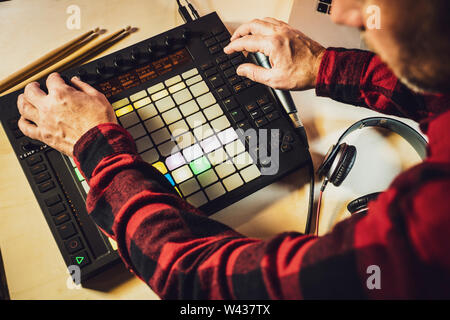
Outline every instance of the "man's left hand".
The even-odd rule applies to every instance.
[[[18,123],[19,128],[26,136],[43,142],[55,149],[69,156],[73,156],[73,148],[82,135],[95,126],[105,123],[117,123],[113,109],[104,95],[88,84],[75,77],[71,81],[75,87],[67,85],[58,73],[53,73],[48,76],[46,83],[48,94],[41,90],[38,82],[32,82],[26,86],[23,94],[19,95],[17,104],[21,117]]]

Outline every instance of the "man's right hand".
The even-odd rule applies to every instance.
[[[239,66],[237,70],[238,75],[243,76],[276,89],[295,90],[303,90],[315,88],[316,81],[320,65],[325,49],[325,48],[302,33],[283,22],[272,18],[265,18],[261,20],[257,19],[242,25],[232,35],[230,44],[223,49],[226,54],[243,51],[250,52],[260,52],[269,57],[273,69],[267,69],[250,63],[246,63]]]

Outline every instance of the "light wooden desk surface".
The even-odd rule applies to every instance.
[[[2,128],[0,132],[0,242],[11,299],[158,299],[157,295],[139,280],[131,275],[119,264],[94,280],[95,289],[69,290],[66,285],[67,270],[44,218]],[[106,54],[145,39],[181,24],[182,20],[177,13],[176,1],[116,0],[42,0],[36,1],[15,0],[8,2],[0,3],[0,52],[3,62],[0,66],[0,80],[31,61],[93,27],[99,26],[113,32],[127,25],[137,26],[140,30],[108,50]],[[417,157],[408,145],[395,135],[384,137],[374,130],[349,138],[358,148],[358,162],[341,188],[329,187],[324,198],[321,221],[321,233],[327,232],[338,220],[348,217],[345,206],[351,200],[360,195],[386,188],[394,176],[417,161]],[[306,219],[309,180],[306,169],[299,171],[214,215],[213,218],[223,222],[251,237],[268,238],[284,231],[303,231]],[[293,94],[296,102],[302,106],[302,117],[307,127],[316,166],[330,145],[334,143],[345,128],[356,120],[372,114],[370,111],[360,110],[321,98],[316,98],[313,91]],[[193,2],[202,15],[216,10],[231,32],[239,24],[257,17],[271,16],[285,21],[289,20],[293,1],[282,0],[198,0]],[[67,6],[77,4],[81,9],[81,30],[66,29]]]

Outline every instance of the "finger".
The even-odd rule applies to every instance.
[[[46,84],[47,88],[49,92],[60,89],[67,89],[72,87],[68,86],[59,74],[55,72],[53,72],[47,77]]]
[[[261,83],[270,86],[270,80],[272,77],[273,72],[272,69],[267,69],[257,65],[249,63],[244,63],[246,64],[241,64],[238,68],[236,72],[240,76],[246,77],[253,81]]]
[[[238,27],[233,34],[230,40],[231,41],[235,40],[244,36],[252,34],[253,35],[270,35],[274,33],[274,26],[273,24],[262,20],[256,19],[248,23],[246,23]]]
[[[266,17],[262,19],[262,20],[273,24],[279,26],[287,25],[288,24],[283,21],[270,17]]]
[[[248,35],[241,38],[235,40],[231,42],[224,49],[225,54],[231,54],[235,52],[247,51],[248,52],[261,52],[268,56],[269,56],[271,51],[272,45],[268,37],[259,35]]]
[[[24,95],[27,101],[36,106],[38,106],[46,96],[45,92],[40,89],[40,85],[36,82],[32,82],[25,86],[24,93]]]
[[[81,79],[77,77],[73,77],[71,80],[72,83],[79,89],[85,93],[89,95],[95,95],[99,93],[100,92],[88,84],[82,81],[81,80]]]
[[[18,98],[17,104],[19,112],[22,116],[28,120],[32,121],[36,123],[39,118],[39,112],[36,107],[35,107],[24,98],[24,94],[20,94]]]
[[[25,135],[35,140],[39,140],[39,130],[37,126],[31,122],[26,119],[22,116],[19,120],[18,122],[18,126],[19,128],[23,133]]]

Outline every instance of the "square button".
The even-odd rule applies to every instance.
[[[163,142],[171,139],[171,136],[167,128],[163,128],[151,134],[151,137],[155,144],[157,145]]]
[[[179,108],[183,115],[184,116],[186,117],[198,111],[199,109],[197,102],[195,100],[191,100],[179,106]]]
[[[135,140],[147,134],[142,124],[138,124],[134,126],[127,129],[127,130],[133,138]]]
[[[214,104],[214,105],[204,110],[204,113],[205,115],[208,120],[212,120],[222,115],[223,115],[223,113],[222,109],[218,104]]]
[[[158,113],[156,109],[153,104],[151,104],[149,105],[144,107],[137,110],[137,112],[142,120],[145,120],[152,117],[156,116]]]
[[[212,105],[212,104],[216,103],[216,100],[214,96],[209,92],[209,93],[203,95],[197,98],[197,101],[200,107],[203,109],[207,107]]]
[[[243,185],[244,183],[242,179],[237,172],[235,174],[223,180],[223,183],[225,187],[229,192]]]
[[[165,126],[163,121],[160,116],[156,116],[145,121],[144,124],[148,131],[148,132],[152,132],[161,128]]]
[[[183,103],[192,99],[192,96],[188,89],[187,88],[173,94],[173,97],[176,103],[179,105],[183,104]]]

